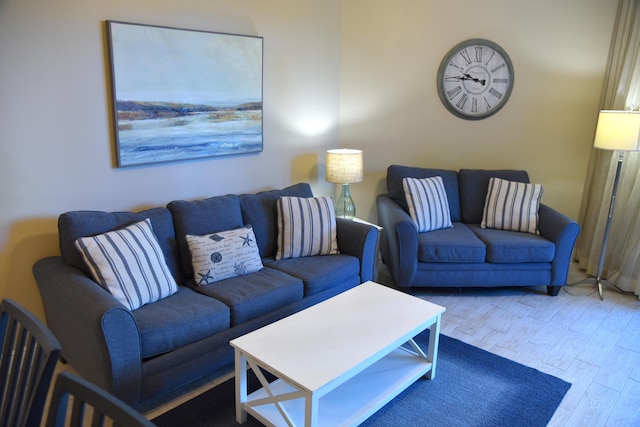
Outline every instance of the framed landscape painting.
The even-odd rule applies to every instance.
[[[123,167],[164,162],[261,152],[263,147],[262,101],[263,39],[259,37],[107,21],[109,43],[117,157],[118,166]]]

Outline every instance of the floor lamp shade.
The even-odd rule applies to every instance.
[[[361,150],[351,149],[333,149],[327,151],[326,160],[326,180],[331,183],[342,184],[342,189],[341,193],[335,204],[336,217],[351,218],[355,217],[356,210],[354,202],[350,195],[349,184],[363,181],[363,154]]]
[[[640,112],[622,111],[602,110],[599,115],[594,144],[596,148],[609,150],[632,151],[636,151],[640,150]]]

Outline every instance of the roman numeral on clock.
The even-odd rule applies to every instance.
[[[456,87],[448,91],[447,92],[448,98],[452,100],[454,98],[462,91],[461,85]]]

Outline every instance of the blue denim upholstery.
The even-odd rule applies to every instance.
[[[387,194],[382,194],[377,197],[378,220],[383,229],[381,244],[382,256],[397,286],[403,287],[546,286],[549,295],[557,295],[560,287],[566,283],[572,250],[579,231],[577,222],[543,204],[539,205],[539,235],[518,232],[480,228],[489,179],[493,177],[522,182],[530,182],[526,170],[488,170],[464,169],[459,171],[391,165],[387,172]],[[439,175],[443,177],[455,227],[418,234],[416,225],[408,213],[402,189],[402,177],[422,177]]]
[[[303,182],[280,190],[264,191],[256,194],[226,195],[191,201],[177,200],[168,205],[139,212],[117,212],[77,211],[64,213],[59,218],[60,256],[47,257],[36,262],[33,271],[41,294],[48,326],[61,343],[63,357],[85,378],[142,411],[156,407],[232,369],[233,351],[228,342],[232,339],[336,295],[373,278],[378,232],[377,228],[348,220],[337,220],[337,235],[340,254],[272,263],[276,248],[277,229],[275,203],[280,196],[313,197],[310,186]],[[180,287],[176,294],[133,311],[126,308],[92,279],[74,245],[75,239],[121,228],[145,218],[150,219],[168,265]],[[266,269],[200,287],[194,284],[186,234],[201,235],[237,228],[246,224],[252,225]]]

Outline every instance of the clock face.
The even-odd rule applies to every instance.
[[[439,68],[437,78],[437,86],[440,99],[448,110],[458,117],[470,120],[477,120],[486,118],[494,114],[504,106],[510,96],[514,82],[514,73],[511,61],[505,51],[498,45],[488,40],[480,39],[472,39],[460,43],[452,48],[444,58]]]

